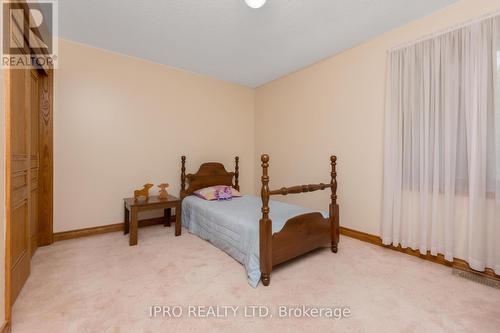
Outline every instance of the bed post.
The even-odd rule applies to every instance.
[[[234,188],[238,191],[240,191],[239,182],[239,158],[237,155],[235,158],[235,186]]]
[[[186,172],[185,164],[186,160],[186,156],[182,156],[181,159],[181,188],[180,195],[181,199],[183,199],[185,194],[186,180],[186,175],[185,170]]]
[[[262,206],[262,217],[259,223],[260,255],[260,261],[261,279],[264,286],[268,286],[270,282],[270,276],[272,269],[272,222],[269,218],[269,185],[268,187],[269,179],[268,174],[269,160],[269,156],[265,154],[261,156],[262,168],[263,173],[261,178],[262,184],[261,192]]]
[[[336,169],[337,157],[335,156],[330,156],[331,166],[331,198],[330,211],[331,237],[331,251],[336,254],[338,250],[339,234],[339,207],[337,201],[337,181],[336,177],[337,177]]]

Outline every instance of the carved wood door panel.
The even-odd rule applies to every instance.
[[[30,227],[31,203],[30,199],[31,181],[31,159],[30,155],[31,125],[30,120],[31,116],[30,103],[30,70],[10,70],[10,112],[7,119],[8,123],[10,140],[7,149],[10,156],[10,162],[8,166],[10,181],[10,224],[10,230],[6,230],[10,245],[10,258],[11,302],[13,303],[27,279],[30,273]]]

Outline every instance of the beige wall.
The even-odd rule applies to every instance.
[[[339,156],[339,192],[341,208],[341,225],[373,234],[380,234],[383,170],[383,148],[386,51],[390,48],[500,9],[500,0],[465,0],[422,19],[382,35],[354,48],[302,70],[258,88],[256,92],[256,155],[270,153],[270,178],[272,187],[302,183],[328,181],[328,156],[333,153]],[[285,197],[284,200],[301,203],[312,208],[327,209],[328,195],[315,193],[298,197]],[[260,169],[256,169],[256,175],[260,175]]]
[[[336,56],[253,90],[141,60],[65,41],[60,44],[60,69],[56,70],[55,139],[55,195],[54,228],[56,232],[120,222],[122,218],[121,199],[146,182],[170,182],[172,193],[177,194],[179,189],[179,155],[187,154],[189,170],[207,160],[219,160],[232,166],[232,155],[239,154],[242,160],[242,189],[250,194],[259,188],[260,166],[256,161],[261,153],[270,153],[271,187],[329,180],[329,155],[333,153],[339,156],[339,189],[342,225],[373,234],[379,234],[381,216],[383,156],[383,128],[386,50],[392,47],[500,9],[500,0],[464,0],[427,17],[382,35]],[[327,209],[328,196],[325,192],[283,198],[312,208]]]
[[[241,192],[254,193],[254,90],[240,86],[219,81],[165,66],[61,40],[59,46],[60,62],[55,74],[54,149],[54,231],[58,232],[121,222],[123,218],[122,199],[147,182],[158,184],[165,181],[171,184],[170,192],[178,195],[180,183],[180,156],[184,153],[187,157],[187,170],[194,172],[200,163],[208,160],[223,161],[232,171],[234,155],[239,154],[241,163]]]

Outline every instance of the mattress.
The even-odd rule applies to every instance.
[[[260,197],[250,196],[244,196],[225,201],[208,201],[192,195],[184,199],[182,203],[182,224],[191,233],[211,243],[228,254],[243,265],[246,270],[248,282],[252,287],[256,288],[260,280],[259,243],[259,221],[261,217],[262,202]],[[288,219],[298,215],[313,212],[313,210],[298,206],[271,200],[269,204],[270,208],[270,218],[272,222],[272,229],[273,233],[280,231]],[[328,213],[322,212],[324,218],[328,217]]]

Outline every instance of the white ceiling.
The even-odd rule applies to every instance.
[[[258,86],[345,50],[384,32],[419,18],[457,1],[455,0],[268,0],[266,5],[260,9],[250,9],[243,0],[59,0],[59,34],[63,38],[168,65],[220,79],[252,87]]]

